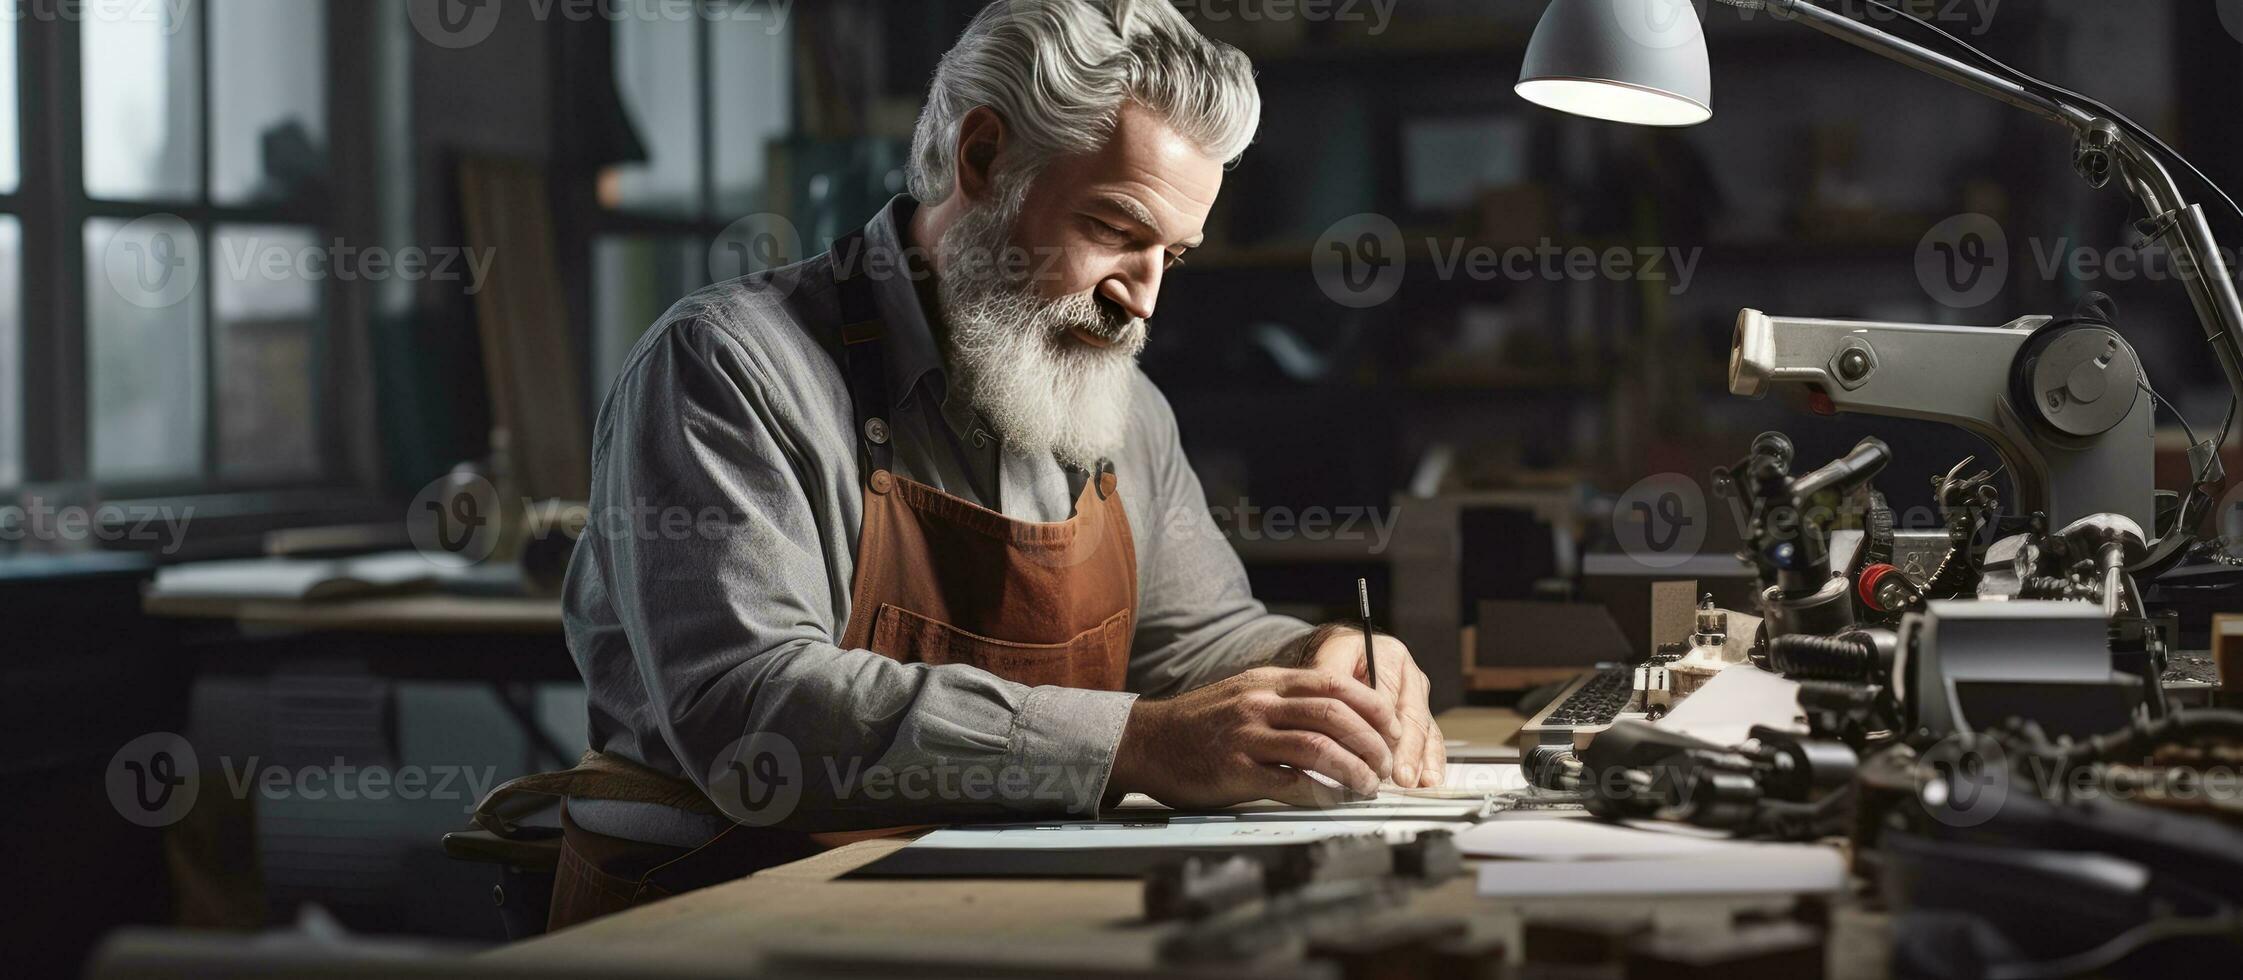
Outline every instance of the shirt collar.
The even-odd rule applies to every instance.
[[[859,271],[868,276],[875,291],[876,310],[886,328],[888,385],[895,408],[911,399],[914,387],[925,382],[954,434],[964,439],[976,424],[977,415],[960,394],[949,390],[945,363],[920,293],[918,278],[924,274],[923,254],[908,243],[908,229],[919,204],[907,195],[896,196],[865,227],[866,253]]]
[[[865,227],[866,254],[858,271],[872,281],[878,314],[885,328],[889,392],[896,406],[911,398],[912,388],[931,372],[939,376],[945,366],[914,278],[918,262],[907,262],[915,253],[908,245],[908,227],[918,206],[909,196],[897,195]]]

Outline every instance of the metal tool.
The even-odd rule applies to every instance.
[[[2146,528],[2156,526],[2152,400],[2140,393],[2145,377],[2131,347],[2108,325],[2079,318],[2061,321],[2044,316],[2022,317],[1994,328],[1773,316],[1748,308],[1737,317],[1728,384],[1733,394],[1757,398],[1782,385],[1807,386],[1819,409],[1938,421],[1962,428],[1990,441],[2015,479],[2020,509],[2047,513],[2055,523],[2098,513],[2119,514]]]

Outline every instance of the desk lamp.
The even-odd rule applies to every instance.
[[[1951,422],[1990,439],[2013,469],[2022,504],[2062,523],[2095,513],[2118,513],[2155,528],[2149,409],[2135,395],[2148,386],[2130,349],[2107,324],[2029,316],[1995,329],[1773,317],[1748,309],[1741,313],[1730,365],[1730,389],[1758,397],[1770,382],[1805,382],[1830,399],[1832,408]],[[2074,169],[2095,189],[2117,179],[2148,214],[2138,225],[2145,237],[2165,243],[2184,279],[2200,324],[2238,400],[2243,400],[2243,306],[2203,208],[2186,200],[2164,163],[2176,162],[2233,209],[2234,201],[2154,134],[2099,101],[2017,71],[1922,18],[1878,0],[1868,4],[1937,37],[1955,54],[1942,53],[1806,0],[1720,0],[1822,33],[2063,125],[2072,133]],[[1639,125],[1680,126],[1704,122],[1713,114],[1708,59],[1703,32],[1689,0],[1552,0],[1529,42],[1515,92],[1529,101],[1572,114]],[[2191,464],[2199,478],[2169,523],[2170,532],[2136,569],[2166,564],[2188,543],[2193,507],[2209,504],[2227,424],[2216,439],[2191,447]],[[1937,368],[1957,363],[1986,365],[1984,375],[1965,379]]]

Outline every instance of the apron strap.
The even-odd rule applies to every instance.
[[[475,824],[501,837],[512,837],[520,830],[520,820],[549,806],[557,796],[660,804],[704,815],[717,815],[722,812],[690,781],[660,773],[619,756],[593,750],[585,752],[576,766],[568,770],[534,773],[513,779],[492,789],[476,807],[471,816]]]
[[[866,480],[875,472],[892,470],[893,451],[890,424],[886,414],[890,408],[884,347],[885,327],[879,316],[872,283],[863,273],[869,243],[861,229],[836,241],[831,251],[831,266],[843,323],[841,334],[841,364],[851,395],[857,438],[867,457]]]

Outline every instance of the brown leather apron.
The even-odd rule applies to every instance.
[[[905,663],[966,664],[1025,685],[1120,690],[1124,685],[1138,599],[1134,547],[1112,467],[1102,462],[1084,481],[1068,520],[1050,523],[1022,522],[895,474],[887,411],[892,407],[884,351],[885,327],[877,315],[871,282],[852,270],[865,245],[860,232],[837,243],[832,253],[844,326],[840,362],[850,388],[863,460],[863,522],[856,555],[851,612],[839,644],[846,649],[867,649]],[[563,812],[564,838],[548,926],[555,929],[805,856],[823,847],[895,831],[820,836],[734,825],[698,848],[675,848],[594,834],[574,825]],[[689,784],[642,768],[589,759],[566,773],[535,774],[501,787],[478,809],[477,822],[502,834],[513,825],[498,815],[507,797],[541,794],[600,799],[689,800],[700,813],[718,812]]]

